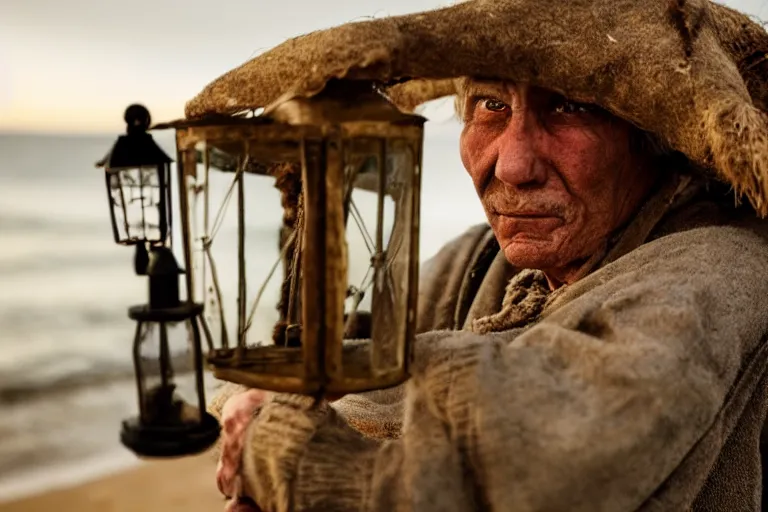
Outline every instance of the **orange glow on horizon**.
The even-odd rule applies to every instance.
[[[97,106],[85,107],[81,104],[68,107],[44,108],[40,106],[13,105],[9,108],[0,108],[0,132],[67,133],[109,133],[122,131],[124,127],[122,116],[125,109],[131,102],[124,105],[117,105],[104,108]],[[184,101],[167,102],[142,102],[151,111],[153,122],[168,121],[182,117]]]

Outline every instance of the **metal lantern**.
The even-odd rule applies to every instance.
[[[150,249],[147,271],[149,282],[149,300],[147,304],[129,308],[129,315],[137,324],[133,347],[134,366],[137,382],[140,412],[138,417],[124,421],[121,436],[122,443],[137,454],[152,457],[164,457],[194,454],[209,448],[219,436],[219,422],[206,411],[203,368],[203,358],[198,321],[203,309],[202,305],[179,300],[179,277],[181,273],[171,249],[161,246]],[[174,379],[174,365],[187,365],[191,360],[194,373],[197,400],[193,403],[187,402],[177,395]]]
[[[147,262],[146,245],[165,244],[169,236],[172,216],[170,173],[171,158],[159,147],[147,131],[152,120],[147,109],[140,105],[132,105],[125,111],[124,118],[127,125],[126,134],[120,136],[104,159],[96,165],[105,169],[106,188],[110,207],[113,234],[116,244],[136,246],[137,272],[143,275]]]
[[[137,323],[133,346],[133,359],[138,388],[139,416],[123,422],[121,436],[123,444],[140,456],[163,457],[193,454],[205,450],[215,442],[219,434],[219,424],[205,409],[203,358],[199,328],[202,305],[180,299],[179,276],[184,273],[178,265],[171,248],[171,204],[170,159],[146,132],[150,122],[149,112],[143,106],[133,105],[126,110],[127,135],[121,136],[105,159],[96,164],[105,170],[114,237],[117,244],[136,246],[135,272],[147,276],[149,283],[149,299],[146,304],[129,308],[129,317]],[[181,398],[176,388],[174,365],[192,370],[196,397],[190,403]]]
[[[397,385],[407,379],[415,327],[418,268],[418,229],[421,162],[424,118],[400,112],[371,82],[333,81],[317,96],[289,98],[262,115],[223,116],[179,121],[163,126],[176,129],[181,211],[187,285],[205,305],[204,330],[210,349],[208,361],[217,378],[267,390],[334,396]],[[273,177],[282,194],[285,211],[281,242],[283,276],[278,319],[272,340],[248,340],[255,305],[249,308],[246,269],[252,258],[245,251],[245,210],[258,197],[245,197],[243,178],[247,173]],[[209,178],[216,170],[233,172],[232,195],[236,197],[238,222],[238,289],[236,330],[229,331],[224,325],[209,327],[214,322],[224,323],[222,302],[215,262],[210,249],[214,245],[216,206],[211,204]],[[372,192],[378,201],[373,235],[368,233],[370,277],[362,286],[349,286],[347,231],[360,224],[351,192],[360,189]],[[366,294],[371,300],[371,311],[361,311],[359,305]],[[203,222],[197,222],[193,214],[203,203]],[[386,228],[384,215],[392,215],[392,230]]]

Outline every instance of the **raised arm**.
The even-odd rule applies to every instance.
[[[634,511],[658,489],[694,448],[726,436],[724,414],[741,414],[736,404],[754,391],[756,373],[764,372],[766,355],[761,339],[768,328],[768,258],[764,241],[748,231],[732,228],[706,228],[666,237],[647,245],[564,291],[560,306],[537,325],[520,334],[430,333],[419,338],[414,376],[407,386],[405,420],[401,439],[383,442],[366,441],[328,408],[313,408],[305,398],[281,395],[265,407],[249,429],[243,470],[247,492],[266,510],[329,510],[371,510],[463,511],[481,508],[522,511]]]

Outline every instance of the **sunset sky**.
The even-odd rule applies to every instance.
[[[155,120],[176,118],[182,115],[184,103],[214,78],[289,37],[353,20],[418,11],[448,5],[448,0],[172,0],[0,0],[0,131],[87,132],[113,132],[122,128],[122,110],[132,102],[142,102],[150,109]],[[729,0],[727,4],[762,18],[768,18],[768,0]]]

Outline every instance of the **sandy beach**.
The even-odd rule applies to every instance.
[[[43,493],[39,495],[5,503],[0,503],[0,512],[90,511],[109,512],[153,512],[182,510],[192,512],[201,512],[224,510],[225,501],[216,488],[214,476],[215,464],[210,454],[206,453],[199,456],[165,461],[148,462],[138,467],[73,487]]]

